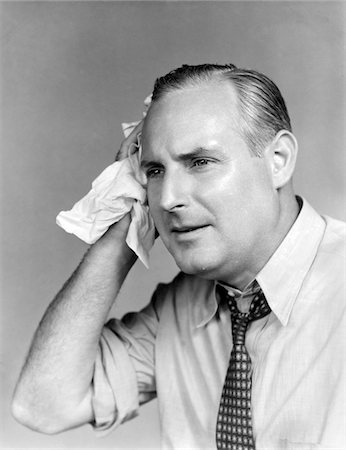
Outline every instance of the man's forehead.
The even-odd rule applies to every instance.
[[[183,126],[204,121],[209,121],[217,119],[221,120],[225,118],[229,121],[230,126],[238,123],[238,100],[236,90],[231,82],[223,80],[213,80],[192,85],[188,85],[180,88],[169,91],[157,100],[152,103],[145,119],[143,129],[143,138],[148,137],[154,132],[161,128],[166,129],[179,124]]]
[[[187,155],[194,154],[199,150],[214,152],[228,149],[230,144],[237,147],[242,148],[244,143],[240,132],[238,108],[232,91],[226,92],[216,86],[215,91],[213,89],[205,90],[192,89],[176,91],[153,104],[145,120],[142,135],[142,161],[158,161],[168,156],[175,158],[183,158]],[[197,94],[206,92],[204,98]]]

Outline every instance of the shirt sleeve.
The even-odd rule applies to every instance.
[[[111,319],[104,326],[100,340],[94,367],[92,405],[94,416],[93,428],[99,434],[108,433],[122,423],[132,418],[138,414],[139,405],[148,401],[156,396],[155,371],[155,341],[159,323],[158,298],[159,287],[155,292],[149,305],[139,312],[126,314],[121,320]]]

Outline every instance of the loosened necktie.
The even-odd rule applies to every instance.
[[[261,289],[255,294],[248,313],[243,313],[238,310],[235,298],[228,295],[226,290],[222,287],[218,286],[221,297],[226,297],[231,314],[233,343],[228,370],[226,376],[221,397],[217,421],[216,436],[217,449],[238,450],[254,450],[255,446],[252,428],[251,405],[251,387],[252,383],[251,360],[245,346],[245,338],[246,332],[249,322],[259,319],[269,314],[271,310]]]

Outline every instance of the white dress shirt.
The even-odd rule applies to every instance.
[[[272,311],[268,316],[250,323],[246,336],[246,346],[252,361],[252,404],[253,430],[257,450],[346,449],[346,388],[345,365],[346,354],[345,297],[345,244],[346,228],[344,223],[318,215],[305,200],[300,214],[282,243],[256,278],[265,295]],[[108,432],[124,421],[137,414],[139,405],[157,396],[161,428],[162,449],[216,449],[215,434],[218,409],[232,345],[231,319],[227,305],[218,299],[215,292],[216,283],[180,273],[170,284],[160,284],[154,294],[150,304],[139,313],[129,313],[120,321],[113,318],[104,328],[95,365],[93,406],[95,418],[94,429],[101,433]]]

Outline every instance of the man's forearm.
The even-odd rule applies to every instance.
[[[126,225],[124,222],[115,225],[95,244],[88,251],[79,266],[47,309],[35,334],[28,357],[19,380],[14,397],[13,410],[15,417],[27,425],[49,432],[80,425],[92,419],[90,400],[90,389],[96,352],[103,326],[115,298],[128,272],[136,259],[135,254],[126,246],[124,237]]]

